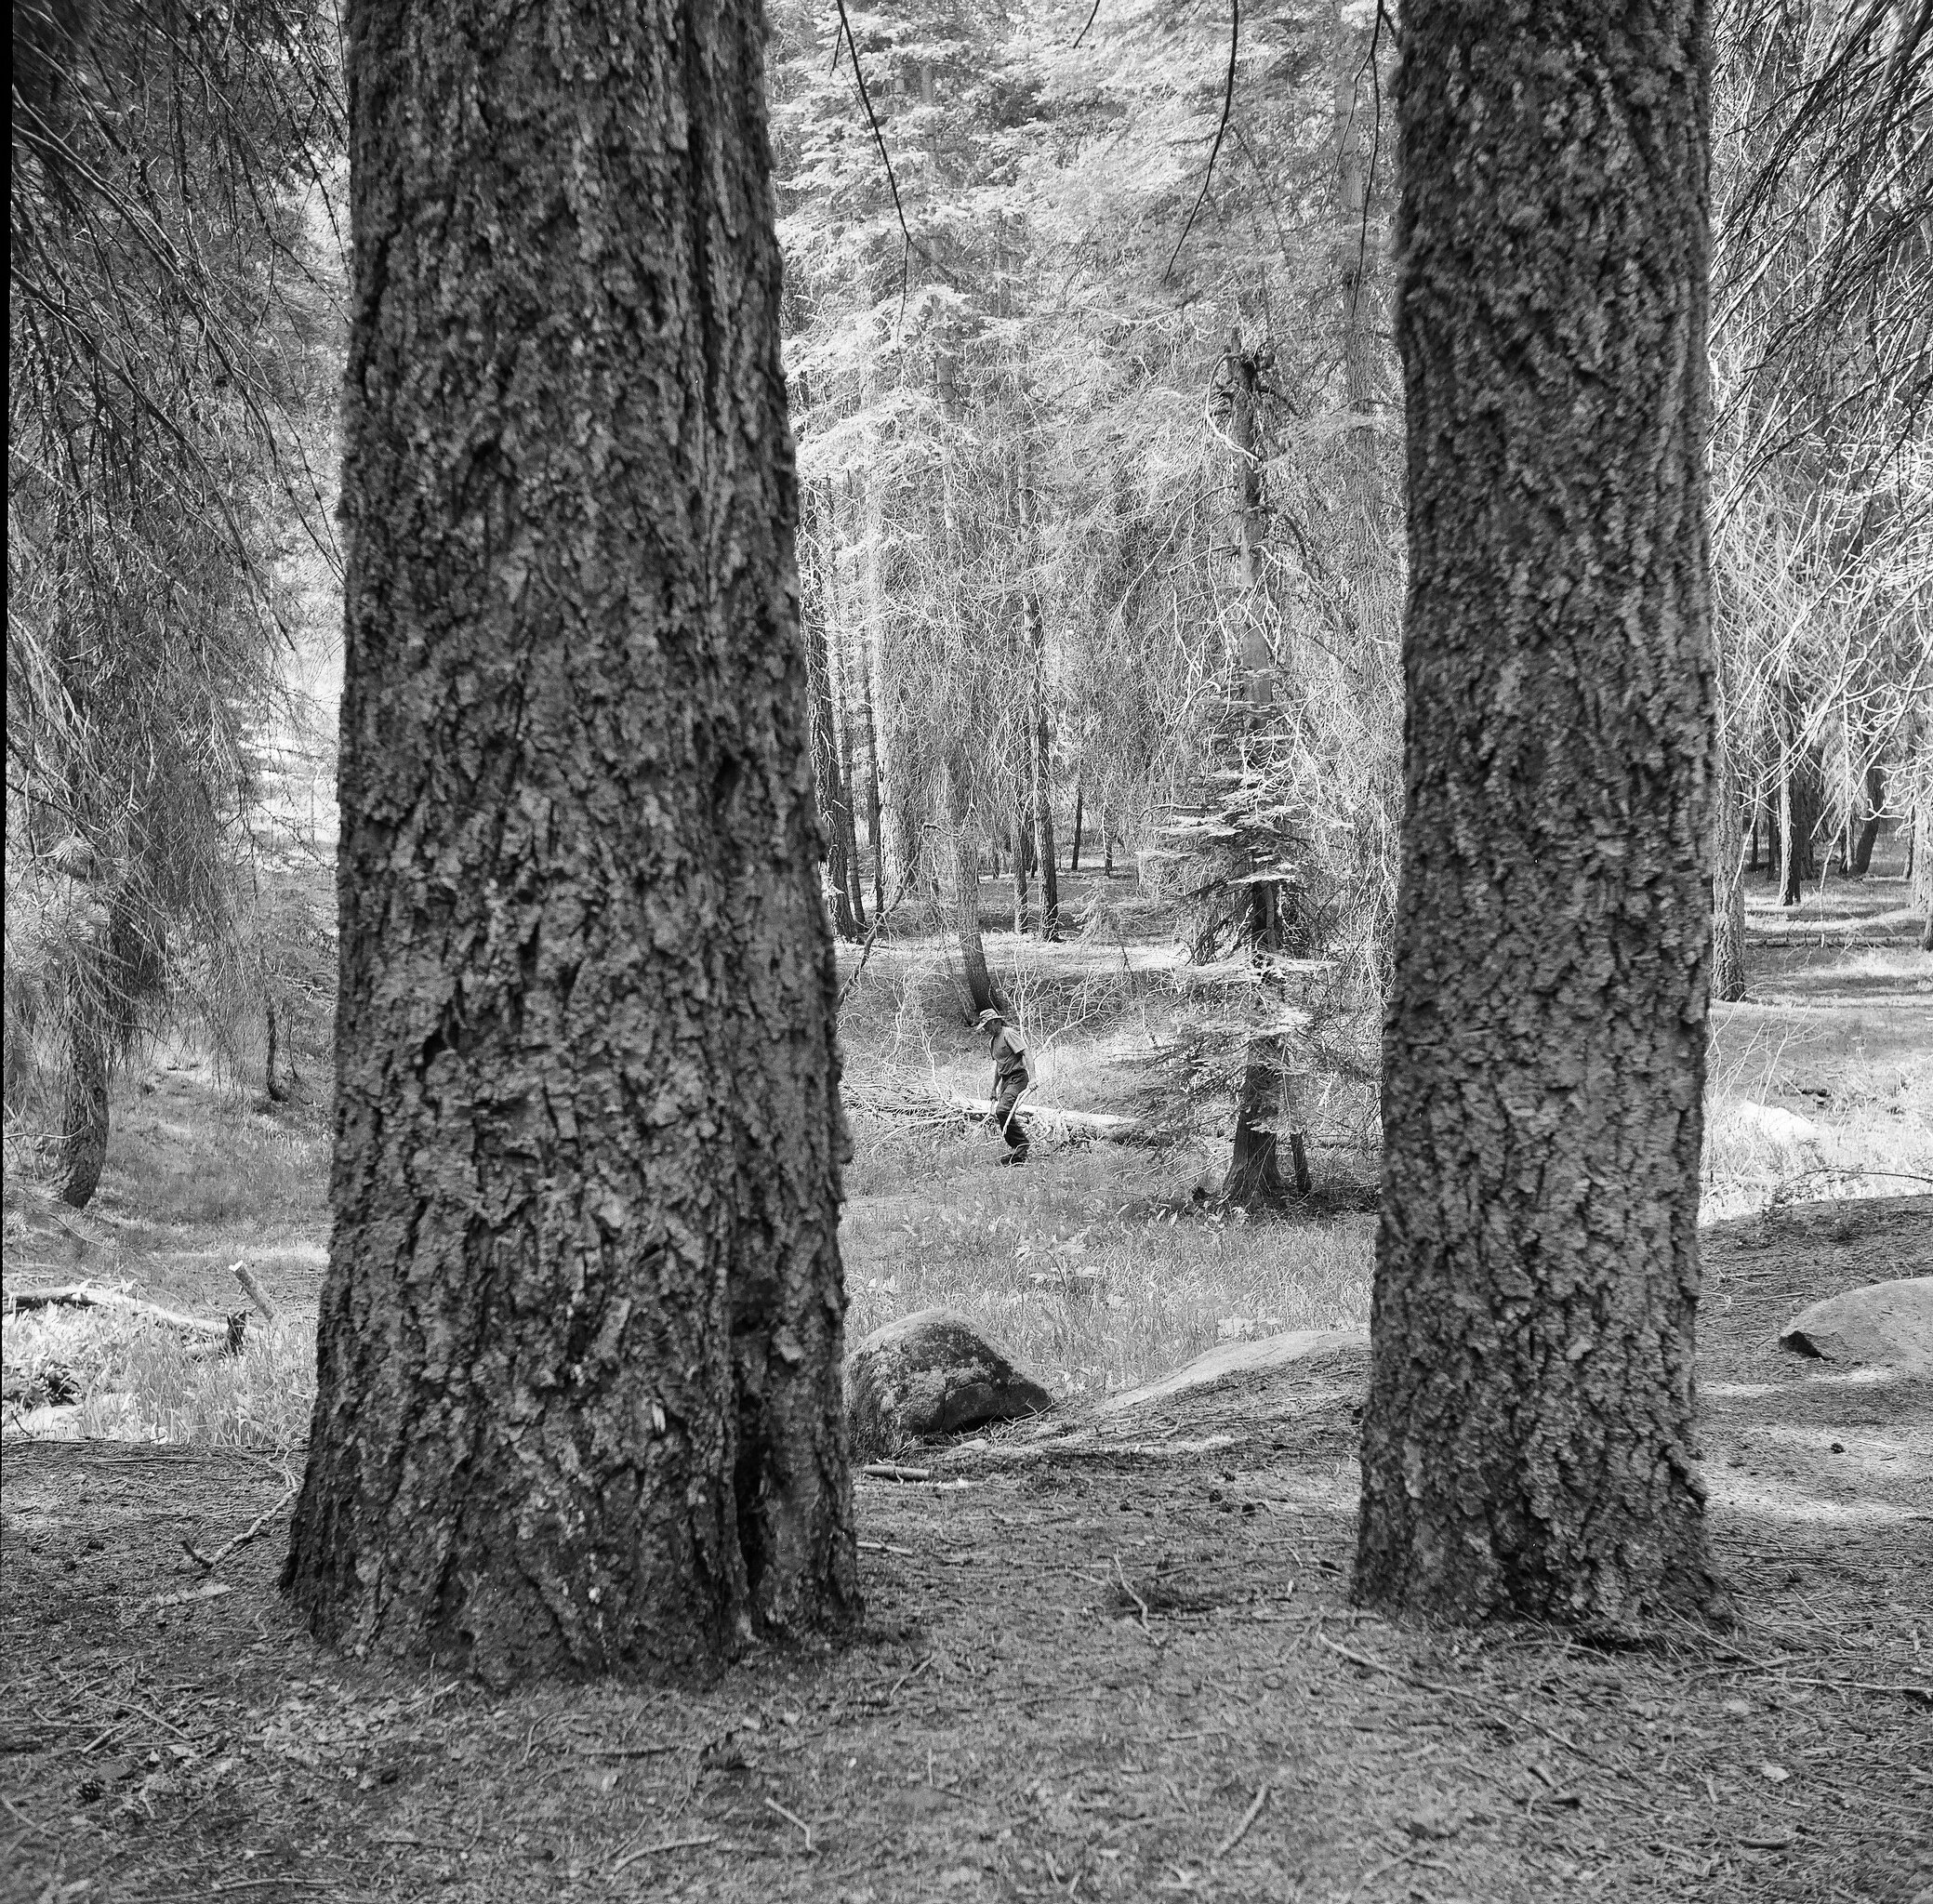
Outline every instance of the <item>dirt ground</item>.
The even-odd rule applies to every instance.
[[[1386,1626],[1347,1607],[1360,1367],[1343,1360],[1225,1384],[1084,1432],[1013,1433],[936,1457],[937,1486],[859,1482],[867,1627],[839,1652],[759,1652],[705,1687],[673,1692],[590,1684],[497,1699],[444,1673],[414,1677],[324,1657],[298,1631],[274,1591],[296,1462],[238,1452],[98,1442],[7,1446],[0,1551],[0,1896],[38,1900],[686,1898],[895,1900],[1196,1896],[1225,1900],[1904,1899],[1933,1896],[1933,1384],[1837,1377],[1775,1349],[1778,1324],[1813,1296],[1933,1265],[1933,1197],[1789,1207],[1710,1231],[1702,1362],[1715,1540],[1741,1615],[1724,1634],[1677,1626],[1642,1651],[1596,1652],[1553,1630],[1494,1629],[1477,1637]],[[181,1541],[209,1553],[267,1514],[259,1536],[204,1573]]]

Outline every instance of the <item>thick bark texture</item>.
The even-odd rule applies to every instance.
[[[1713,681],[1704,473],[1708,107],[1706,20],[1699,0],[1471,7],[1417,0],[1402,10],[1400,338],[1407,375],[1411,575],[1405,632],[1406,793],[1394,987],[1384,1033],[1384,1175],[1356,1594],[1366,1604],[1462,1620],[1513,1613],[1623,1631],[1655,1608],[1706,1608],[1715,1598],[1693,1439],[1699,1181],[1711,919],[1709,770]]]
[[[779,264],[769,190],[759,7],[547,0],[528,10],[352,0],[348,21],[355,302],[347,386],[344,510],[350,528],[338,887],[341,930],[332,1251],[321,1303],[312,1447],[283,1582],[320,1638],[341,1648],[458,1662],[496,1684],[539,1673],[653,1673],[720,1657],[750,1636],[845,1623],[859,1608],[840,1371],[844,1305],[836,1233],[841,1143],[830,940],[814,871],[816,828],[793,550],[797,501],[778,348]]]

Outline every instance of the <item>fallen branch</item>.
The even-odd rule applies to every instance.
[[[7,1302],[14,1310],[31,1310],[53,1306],[92,1307],[116,1310],[191,1333],[222,1338],[239,1343],[240,1331],[233,1327],[232,1318],[214,1319],[192,1316],[132,1298],[122,1290],[86,1282],[68,1286],[7,1291]]]
[[[904,1482],[922,1482],[933,1479],[932,1469],[905,1466],[897,1463],[881,1461],[867,1464],[860,1470],[861,1474],[871,1477]]]
[[[673,1851],[708,1845],[717,1842],[717,1833],[709,1833],[663,1841],[628,1852],[614,1862],[607,1875],[614,1878],[633,1863],[642,1858]]]

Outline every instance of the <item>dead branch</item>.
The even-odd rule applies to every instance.
[[[277,1321],[277,1311],[263,1291],[257,1278],[243,1262],[238,1262],[232,1266],[233,1274],[244,1290],[267,1320],[271,1323]]]
[[[183,1536],[181,1543],[190,1559],[204,1568],[211,1571],[232,1554],[258,1536],[263,1527],[292,1500],[297,1490],[297,1485],[292,1481],[285,1493],[271,1507],[256,1519],[246,1530],[226,1542],[211,1555],[204,1555]]]
[[[227,1318],[193,1317],[132,1298],[124,1291],[86,1282],[73,1285],[8,1291],[5,1300],[14,1310],[31,1310],[52,1306],[93,1307],[116,1310],[191,1333],[231,1340],[239,1334]]]

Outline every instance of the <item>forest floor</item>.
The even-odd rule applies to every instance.
[[[228,1264],[245,1260],[285,1313],[239,1359],[188,1363],[165,1340],[99,1318],[6,1319],[9,1365],[57,1352],[84,1366],[90,1395],[39,1439],[10,1432],[0,1484],[0,1898],[105,1900],[608,1897],[897,1899],[1194,1895],[1236,1900],[1917,1899],[1933,1882],[1933,1384],[1834,1375],[1776,1350],[1777,1327],[1809,1299],[1933,1263],[1933,1197],[1888,1195],[1933,1176],[1933,961],[1904,945],[1884,882],[1825,895],[1804,921],[1754,906],[1755,998],[1715,1017],[1700,1355],[1715,1546],[1738,1609],[1723,1633],[1679,1626],[1618,1653],[1532,1627],[1463,1634],[1383,1624],[1348,1608],[1360,1363],[1345,1356],[1096,1419],[1089,1404],[1232,1337],[1363,1319],[1370,1250],[1366,1176],[1337,1148],[1318,1209],[1246,1226],[1195,1202],[1215,1153],[1039,1146],[1025,1171],[996,1170],[988,1133],[892,1104],[915,1069],[931,1097],[984,1089],[982,1048],[933,1005],[945,948],[890,941],[849,1008],[849,1075],[879,1108],[857,1115],[845,1239],[855,1333],[934,1300],[965,1308],[1047,1376],[1064,1408],[1045,1430],[995,1433],[934,1456],[933,1485],[857,1482],[866,1626],[839,1650],[760,1651],[707,1686],[655,1692],[600,1684],[498,1698],[447,1674],[404,1674],[323,1655],[292,1622],[274,1588],[307,1408],[309,1341],[324,1242],[321,1117],[237,1102],[192,1052],[162,1053],[119,1103],[110,1175],[89,1221],[59,1236],[9,1225],[7,1286],[95,1274],[205,1315],[239,1305]],[[1119,1108],[1150,1087],[1123,1055],[1160,1044],[1171,994],[1161,958],[1127,930],[1050,952],[996,938],[988,951],[1030,1000],[1050,1101]],[[208,1573],[181,1546],[209,1553],[260,1524]]]

